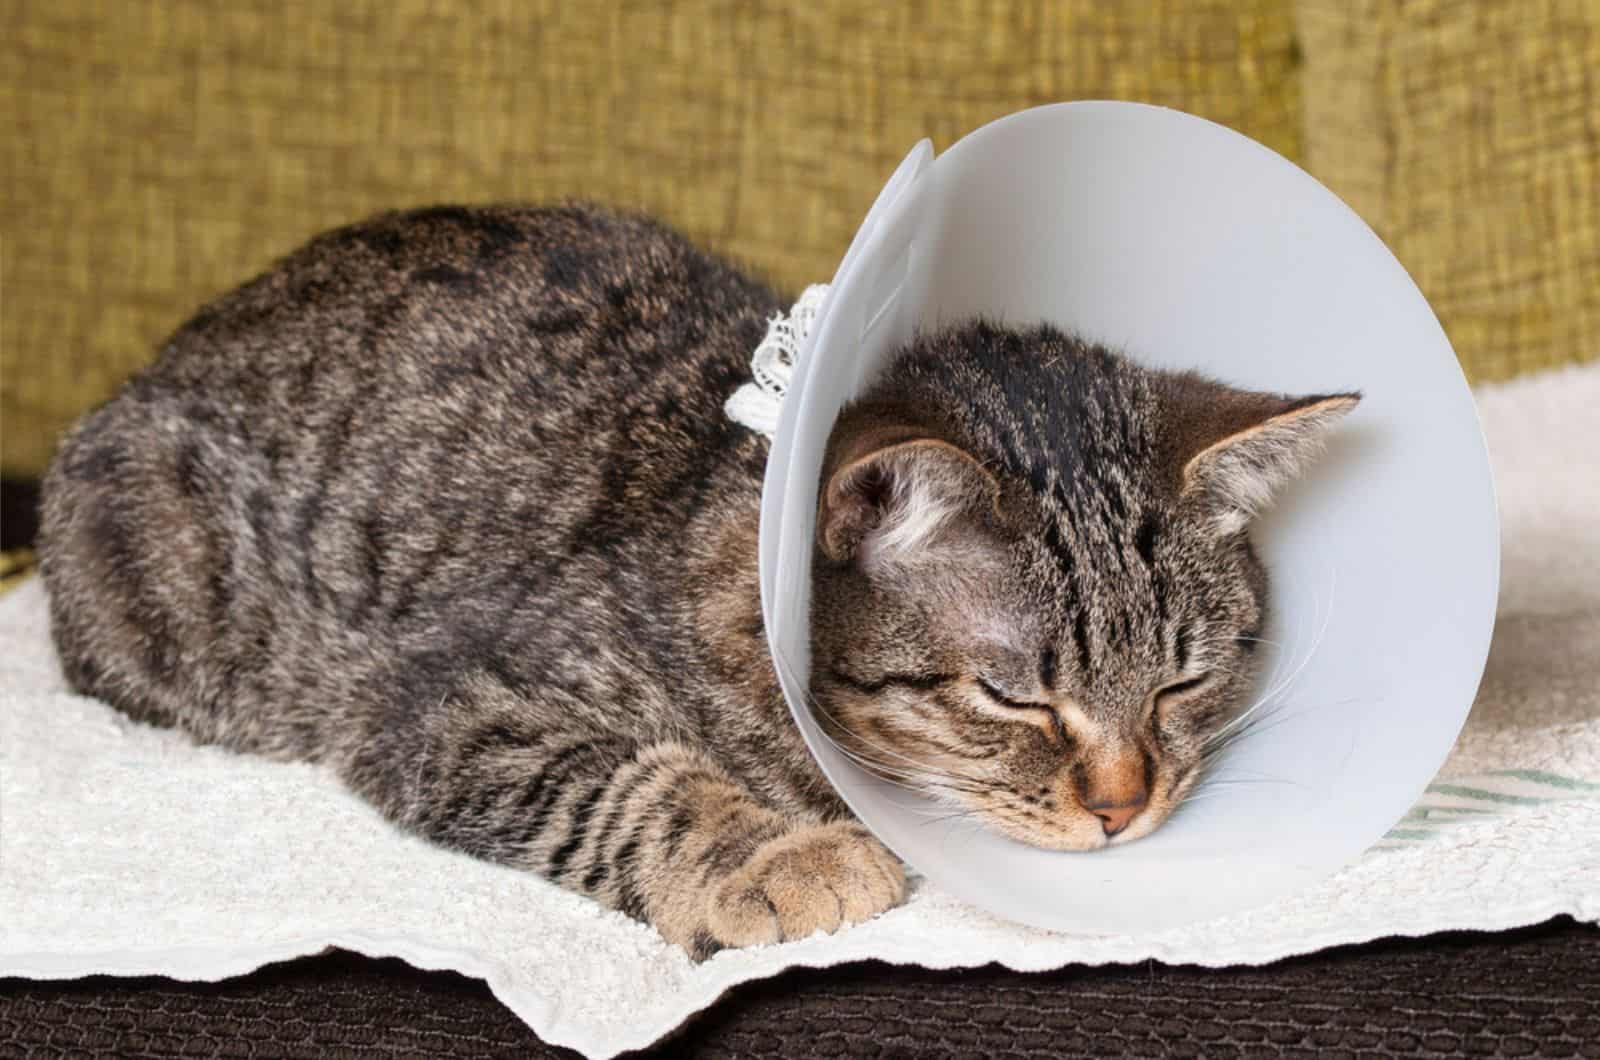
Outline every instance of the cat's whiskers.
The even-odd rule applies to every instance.
[[[898,782],[913,778],[918,781],[939,780],[939,775],[926,769],[910,767],[883,761],[867,753],[853,749],[840,742],[825,726],[819,726],[818,731],[829,744],[852,761],[884,779]],[[857,735],[841,728],[842,735],[854,739],[860,739]],[[817,709],[824,710],[817,704]]]
[[[805,695],[806,705],[833,726],[842,734],[872,750],[905,760],[909,766],[894,766],[871,755],[855,753],[844,747],[825,724],[819,724],[818,730],[829,743],[871,772],[886,771],[913,778],[924,784],[933,783],[956,790],[971,791],[971,780],[930,766],[892,748],[882,746],[849,728],[829,710],[808,688]],[[799,685],[796,671],[781,653],[774,653],[775,664],[785,670],[792,683]],[[909,784],[901,784],[913,790],[925,790]]]
[[[922,827],[938,824],[952,824],[984,815],[998,822],[1008,822],[1013,824],[1030,825],[1038,831],[1048,833],[1052,818],[1048,812],[1038,809],[1027,803],[1025,799],[1012,793],[1003,793],[1010,797],[996,804],[977,806],[942,813],[930,812],[922,815],[929,818],[922,823]]]
[[[1208,753],[1213,756],[1239,743],[1245,738],[1260,735],[1288,722],[1302,717],[1315,710],[1325,710],[1358,701],[1359,697],[1352,696],[1340,700],[1304,706],[1292,711],[1287,709],[1287,704],[1280,705],[1278,709],[1259,715],[1248,725],[1233,733],[1226,742]]]
[[[1261,644],[1273,647],[1282,647],[1282,642],[1266,638],[1243,635],[1238,635],[1233,638],[1235,642],[1246,643],[1244,642]]]
[[[1290,639],[1282,646],[1288,663],[1281,662],[1275,673],[1280,674],[1287,668],[1290,681],[1298,671],[1300,651],[1320,609],[1314,585],[1312,589],[1313,606],[1310,613],[1302,612],[1301,620],[1291,632]],[[1284,679],[1269,674],[1267,691],[1260,695],[1253,704],[1223,726],[1224,731],[1243,722],[1263,704],[1271,700],[1284,685]],[[1286,576],[1292,586],[1298,586],[1302,581],[1293,570]],[[1309,650],[1304,657],[1309,658]]]
[[[923,780],[922,775],[883,763],[852,750],[840,743],[825,731],[821,734],[838,752],[870,773],[888,782],[916,791],[922,791],[920,784],[909,782]]]
[[[1229,767],[1227,772],[1216,772],[1216,767],[1224,752],[1247,737],[1256,736],[1316,710],[1326,710],[1357,701],[1360,697],[1351,696],[1340,700],[1303,706],[1293,711],[1278,710],[1270,714],[1258,715],[1251,724],[1239,730],[1222,743],[1203,752],[1187,793],[1174,796],[1174,814],[1183,806],[1229,794],[1229,790],[1256,784],[1277,784],[1309,789],[1308,785],[1298,781],[1252,770],[1243,770],[1237,765]],[[1254,775],[1231,775],[1241,773]]]
[[[943,813],[930,813],[927,821],[923,822],[924,826],[943,823],[947,823],[970,818],[986,813],[991,812],[991,808],[984,806],[972,806],[967,808],[954,810]]]
[[[920,795],[936,794],[944,785],[939,777],[886,764],[851,750],[840,743],[825,731],[821,734],[836,750],[868,772],[886,782]]]
[[[970,804],[946,812],[932,811],[912,811],[931,818],[924,824],[929,824],[966,818],[987,813],[998,815],[1002,812],[1016,810],[1031,820],[1049,821],[1049,813],[1041,809],[1035,810],[1025,796],[997,785],[991,785],[973,793],[993,801],[982,804]]]
[[[1208,737],[1207,744],[1220,743],[1225,744],[1231,742],[1233,734],[1245,728],[1257,716],[1257,712],[1266,709],[1270,709],[1269,705],[1284,686],[1284,681],[1280,678],[1243,710],[1227,721]],[[1290,679],[1297,673],[1299,664],[1295,661],[1303,627],[1296,630],[1288,653],[1289,657]]]
[[[1263,699],[1269,699],[1286,691],[1297,682],[1323,642],[1335,610],[1337,585],[1337,567],[1329,565],[1329,584],[1325,609],[1314,584],[1310,587],[1312,598],[1311,616],[1321,613],[1321,621],[1314,636],[1303,657],[1290,674],[1276,685]],[[1308,617],[1308,623],[1316,621],[1315,617]]]
[[[1271,709],[1268,705],[1291,688],[1304,672],[1324,639],[1333,614],[1337,578],[1336,567],[1330,567],[1330,585],[1326,610],[1323,614],[1320,627],[1304,655],[1289,674],[1256,700],[1252,705],[1219,728],[1206,740],[1208,749],[1211,745],[1228,746],[1234,742],[1237,734],[1241,734],[1263,708]],[[1321,610],[1319,599],[1313,586],[1313,615]]]
[[[820,701],[806,682],[805,703],[812,711],[834,727],[842,734],[872,750],[906,760],[917,772],[926,772],[926,765],[897,750],[883,746],[848,727]],[[780,654],[775,656],[775,663],[783,669],[793,684],[801,685],[797,672]],[[817,730],[835,746],[840,746],[826,725],[819,725]]]
[[[1237,787],[1268,784],[1301,787],[1307,787],[1303,783],[1288,778],[1265,775],[1244,777],[1209,777],[1204,782],[1205,789],[1213,789],[1227,787]]]

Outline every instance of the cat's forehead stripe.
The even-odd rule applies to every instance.
[[[1076,608],[1071,627],[1074,646],[1080,671],[1086,675],[1092,672],[1092,661],[1087,612],[1080,604]]]

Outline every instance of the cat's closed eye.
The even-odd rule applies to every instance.
[[[1203,673],[1196,676],[1184,679],[1165,685],[1157,691],[1154,698],[1157,709],[1179,704],[1187,697],[1203,688],[1209,681],[1212,675],[1208,673]]]
[[[997,704],[1012,709],[1049,709],[1049,704],[1042,702],[1028,700],[1018,695],[1011,694],[1004,690],[1003,685],[979,675],[976,679],[977,685],[988,698]]]

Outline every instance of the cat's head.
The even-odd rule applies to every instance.
[[[1248,537],[1250,521],[1316,453],[1328,428],[1360,400],[1354,393],[1296,397],[1240,391],[1192,374],[1160,373],[1046,327],[1018,331],[978,322],[919,338],[897,356],[881,379],[838,418],[824,463],[819,503],[811,629],[813,710],[836,745],[883,777],[920,789],[1022,841],[1057,849],[1090,849],[1143,836],[1158,826],[1191,789],[1220,730],[1253,691],[1268,579]]]

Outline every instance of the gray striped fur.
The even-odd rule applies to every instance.
[[[757,592],[754,542],[766,440],[726,421],[720,409],[782,298],[644,218],[570,208],[442,208],[387,215],[324,235],[184,324],[150,367],[69,432],[46,479],[41,551],[56,640],[70,684],[140,719],[241,751],[326,764],[399,826],[461,851],[530,870],[646,921],[695,953],[830,930],[894,905],[904,889],[900,865],[852,819],[819,773],[790,720],[767,655]],[[1031,841],[1067,847],[1104,843],[1089,803],[1124,737],[1143,749],[1154,790],[1138,829],[1153,827],[1182,793],[1158,782],[1194,767],[1207,730],[1246,687],[1250,653],[1237,636],[1259,625],[1266,582],[1242,532],[1241,477],[1271,479],[1307,452],[1323,405],[1231,391],[1196,379],[1160,376],[1056,332],[969,324],[920,341],[837,429],[824,494],[848,454],[866,477],[839,481],[850,517],[830,523],[845,548],[819,548],[813,684],[837,739],[897,750],[880,768],[936,759],[963,783],[920,784]],[[1003,676],[975,646],[963,614],[1051,666],[1045,703],[1006,715],[975,682]],[[881,473],[954,506],[910,556],[869,568],[861,560],[894,522],[893,496],[868,489]],[[1235,673],[1167,726],[1136,730],[1134,701],[1181,671],[1180,656]],[[1220,401],[1231,412],[1208,419],[1189,406]]]

